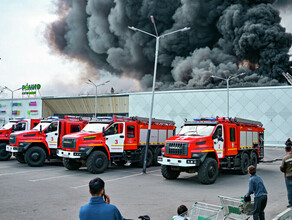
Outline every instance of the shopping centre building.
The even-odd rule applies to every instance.
[[[292,136],[292,86],[275,86],[273,87],[263,87],[233,88],[229,89],[229,116],[256,120],[262,122],[265,129],[265,144],[272,146],[283,146],[287,138]],[[198,90],[155,91],[153,117],[161,119],[168,119],[176,122],[177,132],[183,124],[185,119],[190,120],[201,117],[206,117],[227,116],[227,89],[202,89]],[[0,99],[0,125],[4,124],[11,118],[21,117],[28,118],[45,118],[49,116],[54,116],[75,115],[92,117],[95,112],[95,95],[87,95],[89,96],[67,97],[37,97],[6,99]],[[115,115],[134,116],[149,117],[151,102],[151,92],[138,92],[140,93],[112,94],[98,95],[97,98],[96,112],[97,116],[108,116]]]

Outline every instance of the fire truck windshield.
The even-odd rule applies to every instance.
[[[103,127],[105,128],[109,125],[106,123],[90,123],[88,124],[83,128],[81,132],[97,133],[101,133],[103,129]]]
[[[187,126],[183,126],[183,127],[179,133],[180,136],[210,136],[215,127],[215,125],[185,125]]]
[[[10,129],[14,124],[15,126],[16,122],[8,122],[8,123],[4,125],[1,129]]]
[[[42,130],[44,130],[52,123],[48,122],[42,122],[40,123],[31,130],[35,130],[40,131],[40,126],[42,126]]]

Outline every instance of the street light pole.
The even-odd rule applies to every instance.
[[[154,18],[153,16],[150,16],[151,20],[152,24],[153,23],[155,31],[155,35],[139,29],[132,26],[133,27],[128,26],[129,29],[134,31],[138,31],[145,34],[153,37],[156,38],[155,57],[154,67],[153,82],[152,91],[151,102],[151,106],[149,120],[147,135],[146,142],[146,146],[144,158],[143,169],[143,173],[146,173],[147,156],[148,154],[149,145],[151,132],[152,116],[153,112],[154,96],[155,87],[156,81],[157,63],[158,57],[159,43],[159,39],[171,34],[173,34],[179,32],[187,31],[191,28],[190,27],[186,27],[178,30],[167,33],[160,36],[158,34]]]
[[[229,119],[229,79],[230,81],[229,77],[226,81],[227,85],[227,116]]]
[[[229,76],[225,78],[220,77],[213,75],[210,77],[215,78],[216,78],[226,81],[227,85],[227,116],[229,119],[229,82],[230,80],[243,75],[246,73],[241,73],[233,76]]]
[[[88,82],[85,83],[95,86],[95,91],[96,89],[95,94],[95,111],[94,118],[96,118],[97,110],[97,87],[104,85],[109,82],[111,81],[109,80],[101,84],[97,85],[89,79],[88,78]]]
[[[11,117],[9,118],[12,118],[13,106],[13,104],[14,92],[19,90],[23,88],[17,88],[19,89],[12,90],[5,86],[4,89],[9,90],[12,94],[11,107]]]

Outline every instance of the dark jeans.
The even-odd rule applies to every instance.
[[[265,217],[264,210],[266,206],[267,202],[267,195],[263,195],[265,196],[255,197],[254,200],[254,208],[253,219],[256,220],[260,219],[261,220],[265,220]]]
[[[292,206],[292,178],[285,178],[286,188],[287,188],[288,200],[290,206]]]

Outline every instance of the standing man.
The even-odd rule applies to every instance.
[[[285,143],[286,146],[289,146],[287,145],[291,146],[292,144],[291,140],[289,139],[291,138],[288,138]]]
[[[116,206],[110,204],[110,200],[109,196],[105,193],[104,186],[105,184],[103,180],[99,178],[95,178],[89,182],[89,191],[92,196],[88,204],[85,205],[80,208],[79,216],[80,220],[123,220],[123,218],[118,209]]]
[[[246,195],[245,196],[245,201],[247,200],[246,198],[249,198],[252,193],[254,193],[254,204],[253,219],[256,220],[260,219],[261,220],[265,220],[265,217],[264,210],[266,206],[267,202],[267,193],[266,189],[262,180],[259,176],[256,175],[256,168],[252,165],[248,167],[248,173],[251,175],[249,181],[249,189]]]
[[[282,163],[280,167],[280,170],[284,173],[285,177],[286,189],[287,187],[288,200],[289,204],[288,204],[287,208],[292,207],[292,156],[291,145],[286,145],[285,150],[287,154],[284,158],[283,157]]]

